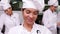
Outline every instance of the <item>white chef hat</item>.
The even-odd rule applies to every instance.
[[[37,9],[33,2],[28,0],[22,0],[23,2],[23,7],[21,8],[32,8],[37,10]]]
[[[44,10],[45,5],[44,0],[32,0],[37,8],[38,8],[38,10],[42,12],[43,8]]]
[[[0,10],[3,10],[3,3],[0,2]]]
[[[58,0],[49,0],[48,3],[49,7],[50,5],[57,6],[58,6]]]
[[[6,4],[4,4],[3,7],[4,10],[8,9],[8,8],[12,6],[8,3]]]

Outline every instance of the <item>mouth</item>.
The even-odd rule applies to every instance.
[[[29,22],[33,22],[34,20],[31,18],[27,18],[28,23]]]

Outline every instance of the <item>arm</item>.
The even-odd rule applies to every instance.
[[[14,29],[11,28],[8,33],[9,34],[16,34],[14,30]]]
[[[45,31],[44,29],[44,34],[52,34],[52,33],[48,28],[44,27]]]
[[[44,25],[45,26],[49,28],[50,27],[49,22],[50,24],[49,20],[49,16],[48,13],[45,13],[44,12],[42,21]]]
[[[20,21],[19,14],[16,14],[16,25],[20,25]]]
[[[44,26],[47,26],[48,21],[47,17],[48,19],[48,16],[45,12],[43,15],[42,24],[43,22]]]

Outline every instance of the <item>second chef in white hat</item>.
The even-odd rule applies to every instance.
[[[44,26],[45,26],[50,30],[52,30],[50,31],[54,34],[57,34],[57,15],[56,11],[58,6],[58,0],[49,0],[48,3],[49,7],[50,5],[49,9],[44,12],[43,17],[43,22]]]
[[[19,15],[17,13],[13,13],[12,10],[12,9],[11,5],[7,3],[8,4],[4,4],[3,6],[4,12],[0,17],[0,31],[1,33],[0,34],[3,33],[1,31],[3,27],[4,24],[5,26],[5,30],[4,34],[7,34],[10,28],[14,27],[15,26],[20,25]]]

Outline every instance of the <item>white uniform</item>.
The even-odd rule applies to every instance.
[[[4,13],[4,14],[3,14],[0,16],[0,33],[3,27],[3,25],[5,25],[5,34],[7,34],[10,28],[14,27],[14,26],[16,26],[20,24],[20,21],[19,21],[19,15],[17,13],[13,13],[11,16],[8,16],[7,14]],[[0,34],[1,34],[1,33]]]
[[[51,13],[53,12],[49,9],[45,11],[43,15],[43,20],[42,21],[44,25],[45,26],[50,30],[54,33],[52,34],[56,34],[57,33],[56,29],[57,31],[57,16],[56,12]]]
[[[37,24],[34,24],[32,29],[31,32],[27,31],[28,30],[24,28],[23,25],[12,28],[10,30],[8,33],[8,34],[52,34],[47,28]],[[38,33],[37,32],[38,30]]]
[[[1,0],[2,3],[10,3],[10,0]]]

